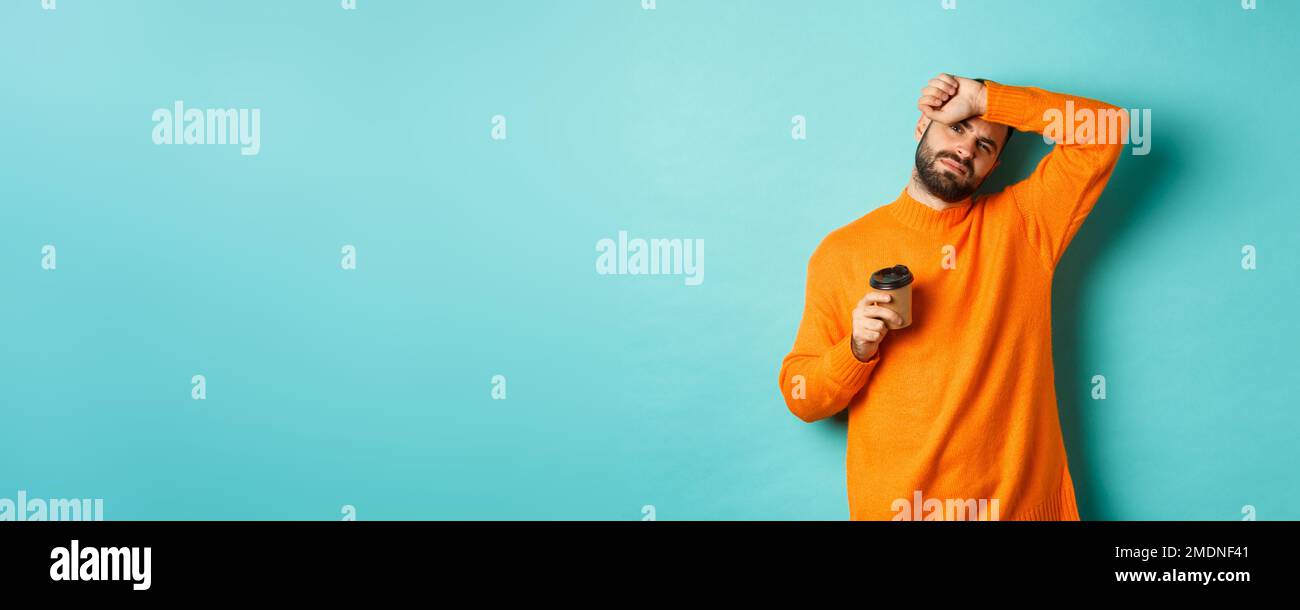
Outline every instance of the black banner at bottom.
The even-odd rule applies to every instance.
[[[743,581],[752,594],[843,578],[881,590],[967,584],[1005,586],[1064,585],[1153,594],[1210,592],[1230,594],[1293,586],[1294,552],[1300,522],[916,522],[864,523],[828,522],[150,522],[0,522],[0,579],[6,592],[148,596],[240,591],[323,595],[350,591],[481,592],[581,597],[593,583],[667,591],[678,586],[713,588]]]

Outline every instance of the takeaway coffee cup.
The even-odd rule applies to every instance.
[[[887,322],[887,327],[892,330],[904,328],[910,325],[912,321],[911,309],[913,276],[907,267],[901,264],[876,270],[871,276],[869,282],[872,289],[890,294],[893,298],[887,303],[877,303],[877,305],[890,309],[898,313],[903,319],[902,325],[896,326]]]

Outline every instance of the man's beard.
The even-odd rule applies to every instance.
[[[958,202],[972,195],[978,187],[974,177],[974,171],[971,163],[962,161],[957,155],[946,151],[935,152],[927,144],[924,135],[916,150],[915,157],[915,166],[919,180],[929,193],[949,203]],[[937,167],[937,163],[939,158],[946,158],[965,167],[967,176],[964,180],[950,169]]]

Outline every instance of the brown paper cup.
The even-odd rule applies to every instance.
[[[877,303],[877,305],[893,310],[903,318],[903,325],[896,325],[886,322],[888,329],[895,330],[908,327],[912,322],[912,286],[914,278],[906,266],[902,265],[896,265],[878,270],[870,277],[870,285],[873,290],[891,295],[891,301],[887,303]]]

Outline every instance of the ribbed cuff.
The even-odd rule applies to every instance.
[[[852,335],[850,334],[832,347],[828,355],[828,371],[833,381],[843,388],[858,389],[865,383],[867,378],[878,362],[880,354],[879,348],[867,361],[859,361],[852,351]]]
[[[1034,106],[1033,93],[1026,88],[1000,84],[994,81],[986,80],[984,84],[986,88],[987,98],[986,112],[980,117],[987,121],[1007,125],[1022,131],[1032,131],[1033,121],[1032,110]]]
[[[1073,484],[1069,480],[1068,469],[1064,475],[1058,491],[1053,495],[1027,510],[1003,519],[1014,521],[1077,521],[1081,520],[1078,512]]]

